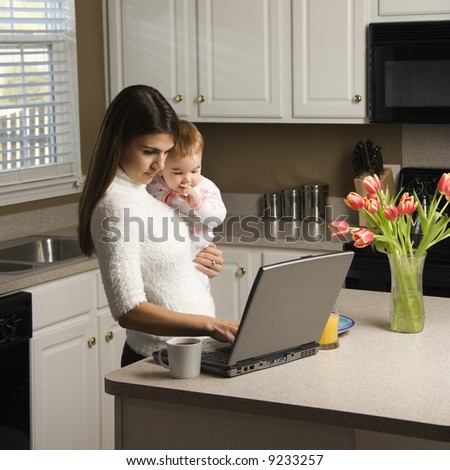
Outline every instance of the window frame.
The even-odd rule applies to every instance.
[[[43,0],[42,4],[52,4],[59,3],[68,7],[65,24],[69,26],[64,31],[50,32],[46,31],[42,34],[26,30],[9,32],[4,29],[0,31],[0,44],[16,46],[20,48],[35,44],[39,46],[49,45],[48,54],[52,54],[52,44],[63,44],[65,83],[64,92],[68,93],[68,106],[58,103],[58,110],[53,112],[56,116],[62,108],[69,112],[70,131],[63,130],[70,139],[66,142],[61,138],[56,144],[56,161],[29,167],[0,170],[0,200],[2,206],[79,193],[81,189],[83,180],[81,171],[78,88],[77,55],[77,48],[75,28],[75,0],[63,0],[47,2]],[[60,124],[57,121],[48,126],[59,128]],[[41,3],[35,0],[30,2],[30,6]],[[12,0],[9,8],[16,9]],[[47,135],[49,142],[55,134]],[[56,83],[56,74],[50,84]],[[52,102],[48,108],[55,107]],[[56,133],[58,139],[58,132],[57,128]],[[17,108],[21,107],[20,103]]]

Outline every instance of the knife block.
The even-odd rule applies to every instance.
[[[387,189],[390,196],[395,196],[396,192],[396,186],[394,180],[393,174],[391,168],[386,168],[383,172],[379,177],[381,181],[383,190],[385,193]],[[363,180],[365,177],[370,175],[370,173],[359,177],[354,179],[355,191],[364,197],[367,193],[363,183]],[[367,220],[365,214],[361,211],[359,211],[359,225],[363,227],[367,226]]]

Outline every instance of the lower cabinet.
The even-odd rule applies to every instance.
[[[32,441],[32,449],[114,449],[114,423],[113,398],[104,392],[104,375],[112,370],[119,368],[125,333],[111,317],[97,270],[85,273],[42,284],[27,290],[32,293],[33,305],[33,337],[31,341]]]
[[[216,306],[216,315],[221,318],[228,319],[240,319],[244,311],[246,302],[256,275],[260,266],[266,265],[297,258],[304,256],[320,254],[326,252],[321,250],[273,248],[268,248],[220,245],[224,258],[224,264],[220,275],[211,280],[211,290]]]

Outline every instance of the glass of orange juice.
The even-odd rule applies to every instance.
[[[321,337],[319,341],[320,349],[323,350],[334,349],[339,347],[338,331],[339,313],[334,309],[329,316],[328,320]]]

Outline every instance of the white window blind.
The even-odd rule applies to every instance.
[[[79,191],[77,182],[80,176],[78,107],[74,0],[38,1],[0,0],[0,196],[3,204],[14,203],[66,194]]]

